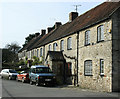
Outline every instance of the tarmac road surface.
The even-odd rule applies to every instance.
[[[76,88],[60,87],[59,86],[55,87],[41,86],[29,85],[31,84],[27,83],[18,82],[14,80],[12,80],[0,79],[0,82],[2,82],[2,97],[90,97],[88,98],[93,97],[111,97],[116,98],[118,97],[118,93],[111,93],[101,92],[89,91],[85,89]]]

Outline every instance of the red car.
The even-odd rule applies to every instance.
[[[29,82],[29,75],[28,71],[21,71],[17,76],[16,80],[18,81],[22,81],[24,83],[25,82]]]

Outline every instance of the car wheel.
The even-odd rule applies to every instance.
[[[36,86],[39,86],[40,84],[38,80],[36,80]]]
[[[1,76],[1,79],[3,79],[3,76]]]
[[[16,77],[16,81],[19,81],[18,78],[19,77]]]
[[[31,79],[30,78],[30,83],[32,86],[33,83]]]
[[[13,78],[10,76],[7,78],[10,80]]]
[[[25,83],[24,76],[22,79],[22,83]]]

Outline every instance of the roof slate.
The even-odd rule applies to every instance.
[[[61,38],[68,35],[72,35],[71,34],[81,30],[91,25],[98,23],[98,22],[110,17],[111,14],[119,7],[120,7],[120,2],[105,2],[92,9],[81,15],[71,22],[67,22],[67,23],[61,26],[55,31],[53,31],[52,35],[50,35],[47,39],[40,43],[39,44],[37,47],[42,46],[46,44]]]
[[[31,43],[29,47],[28,48],[27,46],[27,50],[31,50],[32,49],[37,48],[44,45],[56,40],[66,36],[69,35],[76,33],[78,31],[80,31],[88,27],[98,23],[103,20],[108,19],[106,18],[110,18],[110,17],[114,12],[116,10],[120,7],[120,1],[118,2],[105,2],[99,5],[94,8],[93,8],[85,13],[79,16],[71,22],[67,22],[66,24],[62,25],[56,29],[55,29],[49,33],[40,38],[38,38],[40,39],[36,41],[36,40],[31,41]],[[26,47],[24,48],[25,50],[26,48]]]

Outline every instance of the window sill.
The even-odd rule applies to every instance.
[[[104,42],[104,40],[99,40],[101,41],[97,41],[97,43]]]
[[[84,74],[84,76],[94,76],[92,75],[88,74],[90,75]]]
[[[101,77],[104,77],[104,74],[100,74]]]
[[[89,43],[90,44],[86,44],[83,46],[89,46],[91,44]]]
[[[66,50],[72,50],[72,48],[68,49]]]

